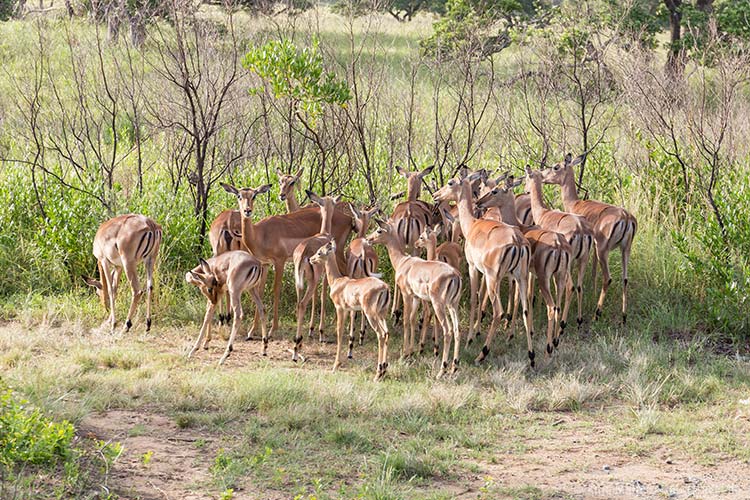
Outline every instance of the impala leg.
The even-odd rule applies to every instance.
[[[597,245],[597,255],[602,271],[602,289],[598,300],[594,319],[597,320],[601,318],[603,305],[609,285],[611,284],[611,278],[608,265],[608,252],[604,245]],[[605,249],[600,252],[599,248]]]
[[[255,287],[251,289],[251,297],[256,307],[256,313],[260,316],[260,321],[262,337],[265,341],[263,342],[262,355],[266,357],[266,350],[268,345],[267,338],[268,340],[266,322],[265,309],[262,300],[261,292],[259,287]]]
[[[485,283],[483,279],[479,284],[479,294],[480,312],[480,326],[486,315],[486,310],[490,297],[487,291]],[[477,336],[479,333],[477,331]]]
[[[273,292],[274,296],[273,311],[273,322],[269,337],[275,336],[278,329],[279,308],[281,289],[283,280],[284,266],[285,262],[278,262],[274,263],[274,288]]]
[[[401,292],[399,287],[394,283],[394,295],[392,307],[391,311],[391,315],[394,319],[394,324],[397,325],[399,321],[402,316],[403,311],[399,309],[399,305],[401,297]]]
[[[564,294],[564,304],[562,308],[562,312],[558,319],[559,325],[559,330],[557,338],[561,337],[563,334],[567,325],[567,316],[573,292],[573,284],[572,275],[568,272],[565,277],[557,280],[558,287],[561,280],[564,279],[565,286],[564,290],[558,288],[558,311],[560,307],[559,305],[563,292]]]
[[[476,267],[470,264],[469,265],[470,291],[470,299],[469,326],[469,330],[466,344],[467,346],[471,344],[475,337],[475,318],[477,305],[479,284],[478,281],[478,271]]]
[[[431,310],[429,305],[422,301],[423,311],[421,332],[419,346],[419,353],[423,354],[425,342],[426,342],[427,334],[431,320]],[[433,333],[437,330],[435,329],[437,328],[433,329]],[[433,340],[435,337],[433,334]]]
[[[152,320],[152,298],[154,285],[153,281],[154,261],[153,257],[149,257],[145,264],[147,281],[146,285],[147,293],[147,304],[146,327],[146,331],[149,332],[151,328]]]
[[[336,355],[333,367],[334,373],[338,367],[339,369],[341,362],[341,353],[343,338],[343,334],[345,318],[345,311],[337,306],[336,308],[337,324],[336,328],[337,340]]]
[[[261,269],[261,274],[259,282],[256,288],[259,292],[262,297],[265,293],[265,289],[268,275],[268,265],[263,265]],[[251,329],[248,333],[246,340],[250,340],[251,338],[255,337],[261,325],[261,316],[257,308],[255,312],[254,317],[253,325]],[[261,326],[265,328],[265,324]]]
[[[349,328],[349,339],[347,356],[348,360],[353,358],[354,334],[355,315],[355,311],[350,311]]]
[[[103,275],[101,277],[102,281],[106,281],[107,288],[109,292],[109,301],[108,305],[109,311],[109,317],[108,321],[110,325],[111,332],[114,332],[115,326],[115,302],[117,291],[117,285],[119,281],[120,270],[105,260],[102,264]]]
[[[520,301],[519,298],[519,289],[515,280],[511,276],[509,280],[511,285],[510,288],[514,290],[513,297],[513,307],[512,312],[509,312],[506,316],[508,319],[508,327],[506,335],[506,340],[509,341],[514,337],[516,329],[517,322],[515,320],[517,316],[517,312]]]
[[[297,322],[297,332],[294,340],[295,344],[292,359],[295,363],[298,358],[298,353],[301,348],[303,337],[302,330],[304,321],[304,317],[309,303],[314,301],[316,289],[309,285],[304,290],[304,295],[301,288],[296,287],[298,300],[296,308]],[[313,314],[311,308],[311,322]],[[310,331],[312,331],[312,327],[310,327]]]
[[[408,318],[410,318],[411,314],[411,301],[404,297],[403,310],[404,315],[403,316],[402,333],[403,331],[403,340],[401,352],[401,357],[405,359],[408,355],[408,338],[409,332],[408,332],[410,325]]]
[[[211,301],[207,301],[207,306],[205,315],[203,323],[200,330],[199,335],[194,345],[189,352],[187,356],[189,358],[198,350],[207,333],[210,329],[211,322],[213,318],[215,306]],[[207,345],[203,347],[207,349]]]
[[[130,283],[132,293],[131,303],[125,325],[125,332],[128,332],[132,326],[132,319],[134,316],[141,296],[143,292],[140,287],[137,270],[137,263],[131,261],[127,262],[123,260],[125,273]]]
[[[359,313],[360,321],[360,329],[359,344],[361,347],[364,343],[365,333],[365,314],[361,312]]]
[[[509,279],[508,292],[508,297],[507,308],[506,308],[509,312],[505,317],[504,329],[508,329],[509,328],[513,319],[513,314],[510,313],[510,311],[515,311],[514,304],[515,286],[515,282],[513,279]]]
[[[233,319],[231,331],[229,339],[223,355],[218,364],[222,365],[229,356],[233,349],[233,345],[236,335],[238,329],[241,325],[243,317],[243,312],[241,302],[241,294],[234,291],[230,295],[230,303],[233,313]]]
[[[327,279],[320,280],[319,274],[316,272],[315,283],[315,288],[317,288],[318,281],[322,281],[321,284],[320,307],[319,324],[318,328],[319,332],[319,336],[322,340],[325,338],[324,331],[326,315],[326,305],[327,289],[326,291],[327,283]]]
[[[631,249],[629,241],[627,245],[623,245],[621,249],[622,255],[622,280],[623,284],[622,293],[622,317],[623,325],[627,324],[626,323],[627,315],[627,299],[628,277],[628,265]]]
[[[533,335],[531,318],[532,316],[531,305],[528,300],[527,290],[526,289],[528,285],[522,274],[517,280],[519,291],[519,297],[521,301],[523,321],[527,336],[528,355],[532,369],[535,365],[535,354],[533,346],[532,335]]]
[[[577,322],[579,329],[583,322],[582,310],[583,304],[583,283],[585,275],[586,264],[588,259],[581,258],[578,263],[577,282],[576,288],[578,313]],[[595,290],[596,284],[596,275],[597,261],[595,255],[594,257],[592,268],[592,285]]]
[[[547,343],[546,346],[546,350],[547,358],[551,356],[553,349],[553,340],[555,325],[554,326],[555,307],[555,303],[550,291],[550,280],[549,276],[544,276],[539,279],[538,287],[546,306],[547,317],[546,334]],[[533,326],[533,318],[530,318],[530,322]]]
[[[452,330],[454,341],[454,345],[453,362],[451,372],[455,373],[458,369],[460,353],[460,340],[461,342],[459,325],[458,306],[458,300],[456,304],[448,309],[449,315],[450,326]]]
[[[452,330],[449,326],[446,317],[445,304],[434,304],[436,323],[436,327],[438,323],[443,333],[443,350],[441,366],[440,370],[436,378],[441,378],[448,369],[449,364],[448,361],[450,353],[450,345],[452,338]]]
[[[503,316],[504,312],[501,299],[498,292],[498,280],[493,276],[488,273],[485,277],[488,294],[490,294],[493,307],[493,316],[484,345],[479,355],[475,359],[475,363],[480,363],[486,358],[490,351],[490,346],[495,334],[497,327]]]

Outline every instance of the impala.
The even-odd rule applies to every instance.
[[[476,173],[462,179],[452,179],[433,195],[438,201],[449,200],[456,201],[459,209],[459,220],[465,239],[465,254],[469,269],[471,291],[470,296],[469,337],[473,338],[480,322],[477,305],[478,297],[478,272],[484,275],[487,290],[493,306],[493,317],[484,346],[475,361],[480,362],[486,358],[498,323],[504,314],[499,294],[499,283],[506,275],[515,280],[523,310],[523,320],[527,335],[528,355],[532,368],[535,363],[527,290],[531,248],[529,243],[518,228],[501,222],[475,218],[471,184]]]
[[[570,295],[572,284],[570,277],[571,248],[564,236],[557,232],[541,229],[536,226],[528,226],[521,224],[517,217],[517,211],[515,205],[516,197],[512,189],[517,185],[512,177],[508,177],[502,186],[496,187],[476,202],[481,207],[497,207],[500,211],[502,221],[508,224],[519,227],[531,245],[531,269],[537,280],[540,292],[547,308],[547,343],[546,350],[548,357],[558,344],[557,324],[560,320],[561,309],[560,305],[564,286],[568,291],[566,301],[570,300]],[[553,294],[550,285],[552,277],[555,281],[555,288]],[[534,290],[530,279],[529,292]]]
[[[287,208],[287,213],[291,213],[296,211],[300,208],[296,198],[296,189],[302,176],[302,167],[294,174],[284,174],[281,170],[277,169],[276,172],[279,179],[280,194],[279,197],[285,204]]]
[[[312,192],[308,190],[307,195],[314,203],[320,207],[321,215],[321,223],[320,232],[314,236],[302,240],[295,248],[293,252],[294,271],[297,300],[296,312],[297,318],[297,332],[294,340],[293,361],[297,362],[297,356],[303,339],[302,332],[302,326],[308,305],[311,309],[309,328],[310,335],[312,334],[315,315],[315,306],[314,297],[324,271],[322,264],[314,264],[310,260],[320,247],[332,240],[331,224],[336,204],[339,200],[329,197],[319,197]],[[319,341],[323,342],[322,332],[325,319],[325,299],[326,287],[324,281],[321,288],[320,322],[319,326],[320,336]]]
[[[238,329],[241,325],[243,317],[241,295],[243,291],[250,290],[252,298],[260,315],[264,339],[265,337],[265,316],[259,286],[263,273],[260,261],[245,251],[235,251],[226,252],[212,257],[207,260],[199,259],[199,265],[186,274],[186,281],[198,287],[203,295],[207,298],[207,308],[198,338],[189,353],[188,358],[192,356],[202,344],[203,349],[207,349],[211,336],[211,323],[216,305],[225,293],[229,294],[231,307],[233,311],[233,320],[231,332],[225,351],[219,362],[223,364],[233,350],[233,343]],[[262,356],[266,356],[267,343],[263,344]]]
[[[593,282],[596,287],[597,260],[601,266],[603,282],[594,319],[600,318],[605,297],[611,281],[608,263],[609,252],[617,248],[621,249],[622,267],[622,314],[623,324],[626,324],[627,310],[628,265],[633,240],[637,229],[637,221],[635,217],[622,208],[594,200],[579,200],[572,168],[583,161],[583,154],[574,160],[569,152],[563,162],[542,171],[542,178],[544,183],[561,185],[563,205],[566,211],[585,217],[592,226],[596,243],[596,250],[593,263]]]
[[[125,326],[126,333],[132,326],[132,319],[144,290],[140,289],[137,266],[143,260],[146,271],[146,286],[147,298],[146,331],[150,331],[151,323],[151,305],[153,289],[153,276],[154,266],[162,239],[162,227],[146,216],[135,214],[127,214],[115,217],[103,223],[98,229],[93,242],[93,254],[97,260],[100,280],[82,276],[85,282],[95,288],[105,309],[110,311],[109,320],[111,332],[115,330],[115,301],[120,275],[124,271],[132,289],[132,298]]]
[[[377,275],[378,261],[378,256],[374,249],[366,242],[365,238],[371,218],[380,210],[377,206],[361,211],[351,204],[349,206],[353,215],[354,223],[357,232],[357,236],[350,242],[346,252],[347,260],[346,274],[350,277],[355,278],[361,278],[367,276],[381,277]],[[364,315],[360,315],[360,327],[359,346],[363,345],[365,332],[365,320]]]
[[[421,234],[415,245],[418,248],[425,248],[428,261],[440,261],[448,264],[460,273],[460,265],[463,258],[463,248],[457,243],[449,241],[437,246],[437,237],[441,230],[440,223],[431,228],[428,226]],[[428,310],[426,310],[423,321],[420,339],[420,353],[422,353],[426,339],[426,334],[431,322],[431,318]],[[437,329],[433,328],[433,343],[435,356],[437,356],[439,350],[437,340]],[[452,218],[449,214],[447,219],[449,223],[453,222]]]
[[[582,311],[582,304],[583,296],[582,289],[584,274],[594,242],[594,232],[589,222],[582,216],[567,212],[547,209],[542,198],[542,177],[538,171],[532,171],[527,165],[526,188],[530,195],[534,220],[540,227],[558,232],[564,235],[571,246],[573,259],[577,272],[575,288],[577,294],[578,312],[577,321],[579,328],[583,322]],[[569,300],[566,303],[560,323],[561,332],[565,329],[568,315]]]
[[[333,371],[341,365],[341,349],[345,324],[345,313],[350,312],[349,359],[353,348],[353,328],[354,312],[361,311],[367,319],[370,325],[376,333],[378,338],[378,357],[375,381],[379,380],[385,376],[388,365],[387,354],[389,335],[385,318],[387,314],[390,297],[388,285],[380,279],[374,277],[352,278],[344,276],[340,273],[334,254],[336,249],[335,241],[330,241],[325,245],[320,247],[310,260],[313,265],[321,263],[325,266],[326,276],[330,290],[330,296],[336,310],[337,320],[337,348]]]
[[[398,166],[396,171],[407,180],[407,200],[396,205],[390,218],[409,254],[415,254],[414,244],[425,227],[431,223],[433,219],[432,209],[427,203],[418,199],[421,192],[421,186],[424,178],[433,170],[433,165],[419,172],[410,172]],[[400,290],[397,286],[394,291],[394,299],[392,309],[392,314],[398,323],[400,313],[398,309],[400,300],[399,294]]]
[[[243,245],[265,265],[274,265],[273,310],[273,322],[269,337],[278,330],[278,311],[284,267],[286,263],[292,256],[294,250],[301,241],[317,234],[321,226],[321,215],[318,207],[306,207],[289,214],[270,216],[256,223],[251,219],[256,195],[269,191],[271,186],[267,184],[257,188],[246,188],[240,189],[222,182],[222,187],[237,198],[242,222],[241,229]],[[339,245],[344,243],[352,229],[352,218],[335,209],[333,216],[331,230],[334,239]],[[337,253],[338,264],[343,267],[343,251]],[[256,327],[259,318],[256,313]],[[265,342],[269,341],[267,336]]]
[[[404,304],[404,339],[402,351],[404,358],[412,354],[414,345],[416,314],[418,300],[429,301],[444,337],[444,347],[441,367],[438,377],[442,376],[448,369],[448,360],[451,340],[454,341],[453,359],[451,372],[456,372],[459,362],[460,336],[458,314],[458,308],[461,290],[461,275],[449,265],[443,262],[425,260],[406,253],[396,228],[392,223],[376,220],[380,227],[366,238],[370,244],[380,243],[386,247],[394,270],[396,282],[403,296]]]
[[[241,217],[238,210],[224,210],[214,219],[209,229],[209,240],[212,250],[212,256],[217,256],[229,251],[242,249],[241,228]],[[231,316],[230,311],[229,297],[225,293],[223,301],[226,313],[222,313],[220,304],[220,309],[218,317],[221,324],[229,323]]]

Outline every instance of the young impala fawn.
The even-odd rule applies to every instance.
[[[459,362],[460,336],[458,314],[458,308],[462,285],[460,273],[446,263],[437,261],[429,261],[407,254],[395,226],[390,223],[377,220],[379,229],[367,237],[368,242],[383,244],[387,249],[395,274],[396,285],[400,288],[404,303],[404,340],[402,352],[405,358],[412,354],[414,347],[417,304],[421,300],[430,303],[444,337],[442,364],[438,377],[442,376],[448,369],[448,360],[451,340],[455,341],[451,372],[456,372]]]
[[[321,215],[321,228],[318,234],[302,241],[295,247],[293,254],[295,286],[297,297],[296,315],[297,319],[297,330],[292,360],[296,362],[303,338],[302,329],[305,314],[309,304],[311,309],[309,328],[310,335],[312,334],[315,317],[315,295],[324,271],[322,264],[313,264],[310,259],[320,247],[332,240],[331,228],[333,214],[338,198],[320,197],[308,190],[307,195],[314,203],[320,207]],[[319,327],[320,333],[319,342],[325,341],[322,334],[325,317],[325,302],[326,284],[324,280],[321,287],[320,323]]]
[[[129,331],[139,301],[144,292],[140,287],[137,270],[138,264],[143,260],[146,270],[146,286],[147,298],[146,331],[151,329],[151,307],[153,288],[153,276],[154,266],[162,239],[162,227],[146,216],[135,214],[126,214],[108,220],[100,226],[94,238],[93,253],[97,260],[100,280],[82,276],[85,282],[95,288],[106,310],[110,310],[109,320],[111,332],[115,330],[115,300],[120,276],[124,269],[132,290],[132,298],[125,326],[125,332]]]
[[[421,248],[426,250],[426,256],[428,261],[440,261],[448,264],[456,270],[460,272],[460,265],[463,258],[463,248],[457,243],[449,241],[442,243],[439,247],[437,244],[437,238],[442,229],[440,223],[432,227],[426,227],[415,244],[416,248]],[[427,334],[431,321],[430,309],[425,309],[420,340],[420,353],[423,352]],[[439,351],[437,340],[437,324],[433,329],[433,343],[435,356],[437,356]],[[453,222],[452,216],[446,213],[448,224]]]
[[[330,296],[335,307],[337,318],[337,345],[336,356],[333,367],[334,372],[341,364],[341,352],[346,316],[346,312],[350,313],[349,348],[348,357],[351,358],[354,339],[353,327],[354,323],[354,312],[361,311],[367,319],[370,325],[376,333],[378,338],[378,357],[375,381],[379,380],[385,376],[388,365],[387,358],[387,352],[389,335],[386,320],[390,298],[390,293],[388,285],[380,279],[372,277],[352,278],[342,275],[339,270],[335,255],[336,245],[335,241],[330,241],[325,245],[320,247],[310,260],[313,264],[323,263],[330,290]]]
[[[263,271],[260,261],[245,251],[236,250],[223,253],[205,260],[199,258],[199,265],[186,274],[186,281],[198,287],[203,295],[207,298],[207,307],[203,323],[198,338],[187,356],[192,357],[203,341],[202,349],[207,349],[211,336],[211,324],[216,306],[220,299],[225,293],[229,293],[230,303],[233,312],[233,319],[231,333],[224,353],[218,364],[223,364],[233,350],[233,344],[237,331],[241,325],[243,317],[241,295],[243,291],[250,290],[251,295],[261,319],[261,325],[264,339],[266,336],[265,314],[258,285],[261,281]],[[263,343],[262,356],[267,355],[267,343]]]
[[[357,236],[350,242],[346,252],[347,264],[346,273],[349,277],[356,278],[361,278],[366,276],[381,277],[377,273],[379,259],[377,253],[366,241],[365,237],[371,219],[379,210],[378,205],[369,209],[360,211],[356,206],[350,204],[349,207],[352,213]],[[360,327],[359,346],[363,345],[365,334],[365,319],[363,314],[360,314]]]

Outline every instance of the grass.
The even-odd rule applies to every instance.
[[[476,368],[470,363],[476,349],[464,350],[461,370],[453,380],[433,381],[429,357],[406,363],[393,359],[391,372],[383,383],[371,383],[373,338],[340,373],[330,374],[328,359],[298,368],[286,359],[262,359],[246,353],[247,344],[239,344],[227,367],[217,368],[213,354],[186,361],[184,351],[199,326],[190,322],[182,328],[159,327],[150,335],[137,330],[125,336],[103,335],[88,325],[47,318],[53,326],[12,324],[0,328],[0,366],[9,385],[50,414],[77,423],[92,412],[125,409],[168,415],[177,427],[218,437],[221,448],[212,452],[212,483],[200,486],[216,493],[252,485],[262,491],[330,498],[440,498],[440,484],[461,484],[478,471],[504,463],[504,457],[531,457],[561,434],[592,435],[603,425],[608,431],[593,446],[604,453],[622,451],[644,457],[665,446],[702,464],[750,460],[750,445],[742,437],[747,425],[733,416],[750,380],[749,363],[711,353],[701,345],[655,340],[651,332],[608,326],[587,334],[572,334],[551,364],[529,372],[522,341],[504,347],[499,340],[488,363]],[[548,498],[556,493],[534,487],[517,489],[494,485],[487,494],[517,498]],[[146,429],[138,425],[125,430],[130,437],[145,435]],[[282,340],[272,342],[283,354]]]

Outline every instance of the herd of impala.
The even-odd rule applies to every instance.
[[[290,176],[279,171],[280,196],[289,212],[253,221],[255,197],[271,190],[271,185],[241,189],[222,183],[223,189],[237,197],[239,209],[220,212],[209,229],[213,255],[185,274],[188,282],[197,286],[208,301],[204,320],[190,357],[200,347],[207,348],[216,307],[226,300],[228,309],[218,317],[222,323],[233,317],[230,337],[220,363],[228,358],[243,317],[241,294],[248,290],[256,306],[254,322],[247,339],[260,329],[263,355],[267,352],[269,338],[276,332],[284,266],[292,259],[297,300],[297,326],[291,358],[297,362],[304,334],[306,313],[310,308],[309,336],[315,332],[315,296],[320,282],[319,340],[324,341],[326,288],[336,311],[337,348],[333,369],[340,367],[347,312],[349,317],[348,358],[352,357],[356,313],[360,312],[359,345],[363,343],[366,320],[379,339],[376,381],[385,375],[388,365],[388,314],[403,325],[402,357],[423,350],[433,316],[432,335],[435,355],[439,355],[438,332],[443,334],[442,362],[438,376],[457,371],[460,350],[459,305],[462,288],[461,262],[467,261],[470,286],[467,346],[477,337],[487,300],[492,303],[492,319],[477,363],[488,355],[495,331],[503,324],[510,340],[519,303],[526,335],[530,365],[534,366],[532,299],[536,285],[546,308],[546,353],[550,357],[566,327],[571,299],[577,296],[577,324],[582,325],[582,291],[584,272],[592,252],[592,283],[596,284],[597,267],[601,266],[602,284],[594,319],[599,319],[610,282],[608,253],[619,247],[622,257],[622,321],[626,322],[628,261],[638,222],[624,209],[603,202],[578,199],[573,168],[583,160],[568,154],[562,162],[535,171],[527,166],[523,180],[506,175],[493,179],[484,170],[472,172],[462,168],[461,175],[433,192],[435,204],[419,200],[421,186],[432,167],[418,173],[397,169],[407,180],[406,201],[397,204],[388,220],[377,219],[378,207],[364,208],[306,191],[313,204],[300,208],[295,195],[302,171]],[[143,215],[128,214],[115,217],[101,225],[92,244],[101,279],[84,278],[98,293],[109,314],[110,329],[115,327],[114,303],[119,279],[123,269],[132,287],[132,298],[125,326],[129,331],[141,295],[147,294],[146,329],[150,329],[154,265],[162,238],[162,227]],[[396,278],[392,300],[389,286],[379,277],[376,244],[385,246]],[[269,264],[274,267],[273,320],[268,333],[262,297]],[[547,209],[542,196],[542,184],[560,185],[564,211]],[[144,261],[147,279],[146,290],[140,288],[136,265]],[[509,277],[509,298],[505,309],[501,297],[501,281]],[[377,230],[367,235],[370,220],[377,222]],[[514,195],[514,187],[524,184],[524,194]],[[416,321],[421,304],[421,327]],[[418,256],[424,248],[428,259]],[[346,244],[352,231],[357,236]],[[438,246],[438,237],[448,239]]]

